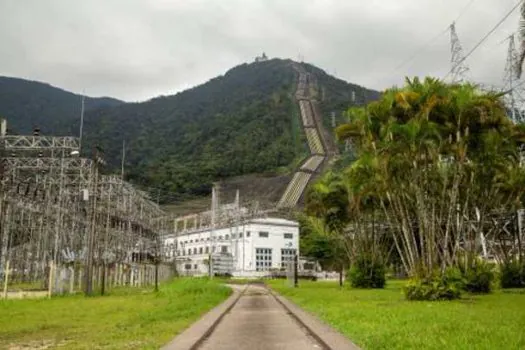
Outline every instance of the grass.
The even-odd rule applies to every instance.
[[[113,290],[111,294],[103,297],[86,298],[80,295],[40,300],[14,300],[0,301],[0,349],[21,348],[41,348],[52,349],[56,348],[67,349],[157,349],[168,342],[207,311],[228,297],[231,293],[230,289],[221,285],[219,281],[203,279],[178,279],[162,285],[159,292],[155,294],[152,290],[122,289]]]
[[[290,288],[282,281],[274,280],[267,282],[270,286],[302,307],[316,315],[348,337],[358,345],[366,349],[525,349],[525,291],[497,291],[490,295],[476,296],[468,295],[457,301],[431,302],[416,302],[403,300],[402,289],[403,281],[389,281],[385,290],[358,290],[347,287],[339,288],[336,283],[326,282],[311,282],[301,281],[297,289]]]

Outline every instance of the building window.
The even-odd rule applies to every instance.
[[[190,243],[193,243],[193,240],[190,240]]]
[[[198,269],[198,265],[196,263],[194,266],[195,271],[196,270]]]
[[[281,266],[282,268],[286,268],[289,262],[290,262],[294,261],[294,257],[296,254],[296,249],[281,249]]]
[[[185,264],[185,268],[186,270],[190,270],[191,268],[191,264]]]
[[[229,240],[229,235],[225,235],[225,240]]]
[[[205,253],[208,254],[209,254],[209,247],[205,247]]]
[[[284,233],[284,239],[293,239],[293,234],[291,233]]]
[[[241,233],[243,232],[239,233],[239,238],[243,238],[243,233]]]
[[[212,248],[212,249],[213,254],[216,250],[216,248],[214,245]]]
[[[269,236],[269,232],[259,232],[259,237],[262,238],[268,238]]]
[[[221,253],[228,253],[228,247],[226,246],[221,246]]]
[[[177,256],[181,255],[181,252],[179,251],[177,251]]]
[[[256,271],[268,271],[272,266],[272,249],[266,248],[256,248]]]
[[[197,248],[193,248],[193,254],[196,255],[197,253]]]
[[[250,231],[247,231],[246,233],[246,237],[250,237]]]
[[[203,254],[203,247],[200,247],[199,250],[199,254]]]
[[[223,235],[219,236],[219,240],[223,240],[223,236],[221,236]]]

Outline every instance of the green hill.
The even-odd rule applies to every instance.
[[[299,120],[297,104],[294,97],[297,73],[291,60],[272,59],[267,61],[240,65],[205,83],[172,96],[162,96],[142,103],[120,103],[114,100],[108,100],[109,106],[90,106],[85,115],[84,152],[89,153],[94,143],[102,147],[111,168],[120,169],[122,141],[126,139],[126,174],[128,179],[135,183],[159,188],[167,192],[180,194],[182,199],[188,196],[208,194],[213,181],[249,174],[282,174],[287,172],[309,153]],[[78,133],[75,122],[78,118],[80,97],[72,94],[74,103],[60,90],[39,83],[27,82],[27,84],[39,84],[38,88],[50,89],[49,95],[61,95],[38,109],[27,107],[28,102],[32,101],[32,89],[28,88],[25,94],[22,89],[7,102],[0,98],[0,115],[7,117],[9,125],[28,133],[35,121],[42,122],[41,129],[49,134]],[[342,111],[350,106],[351,91],[355,91],[358,96],[366,95],[367,100],[377,98],[379,93],[356,86],[334,78],[314,66],[305,65],[306,69],[314,74],[318,82],[320,94],[320,107],[323,112],[333,110]],[[330,126],[330,114],[323,113],[325,125]]]
[[[11,132],[19,134],[30,134],[35,127],[39,127],[43,133],[59,135],[78,135],[79,131],[82,97],[72,93],[52,86],[48,84],[9,77],[0,77],[0,116],[7,119]],[[111,98],[88,98],[84,101],[86,111],[104,107],[118,106],[124,102]]]

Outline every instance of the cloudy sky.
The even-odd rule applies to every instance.
[[[251,61],[263,51],[270,57],[291,58],[296,60],[300,57],[347,81],[378,89],[401,83],[405,75],[425,75],[445,76],[450,68],[449,34],[445,32],[446,27],[462,13],[457,23],[457,30],[466,53],[516,4],[516,0],[122,0],[0,0],[0,74],[42,81],[78,93],[83,91],[90,96],[110,96],[130,101],[144,100],[162,94],[167,95],[204,82],[238,64]],[[517,29],[519,16],[517,10],[468,60],[472,80],[501,85],[508,43],[501,42]],[[399,67],[417,52],[416,58]]]

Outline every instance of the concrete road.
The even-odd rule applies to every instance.
[[[208,338],[199,348],[209,350],[230,350],[235,349],[242,350],[246,349],[251,350],[296,350],[323,349],[320,345],[295,321],[264,287],[251,284],[237,303]]]

